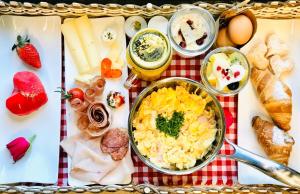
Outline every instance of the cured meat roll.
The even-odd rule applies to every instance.
[[[98,95],[102,95],[105,87],[106,83],[105,79],[100,77],[101,76],[95,76],[91,81],[91,89],[92,87],[95,91],[95,93],[98,97]]]
[[[100,102],[93,102],[95,103],[91,103],[89,107],[88,106],[87,114],[90,124],[88,127],[86,132],[90,135],[95,137],[100,136],[107,130],[111,123],[111,114],[110,112],[104,104]]]

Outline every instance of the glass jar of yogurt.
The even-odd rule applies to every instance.
[[[250,67],[246,56],[237,49],[232,47],[220,47],[210,52],[204,59],[202,63],[200,72],[203,84],[213,93],[217,95],[228,96],[237,94],[241,89],[245,86],[249,79],[249,75]]]
[[[202,54],[206,52],[214,43],[216,39],[217,25],[212,15],[206,10],[199,7],[190,7],[192,8],[187,8],[179,11],[174,14],[171,18],[168,24],[168,36],[170,40],[171,44],[173,48],[180,56],[189,58],[197,56]]]

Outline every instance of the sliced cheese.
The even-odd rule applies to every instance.
[[[82,74],[88,72],[90,69],[89,63],[87,59],[82,45],[75,26],[74,19],[68,19],[62,24],[61,29],[67,44],[69,50],[73,59],[73,61],[75,64],[79,73]]]
[[[113,44],[112,44],[108,54],[107,57],[111,59],[113,63],[112,66],[113,69],[122,69],[124,65],[124,61],[122,55],[121,57],[122,52],[122,48],[120,42],[121,41],[117,41]]]
[[[121,55],[117,60],[113,63],[112,68],[117,69],[121,69],[122,70],[124,66],[125,62],[124,64],[124,60]]]
[[[86,86],[90,85],[91,79],[95,78],[94,77],[94,75],[88,74],[82,74],[84,75],[80,75],[75,78],[76,83],[83,86]]]
[[[121,48],[120,42],[114,42],[116,43],[112,44],[109,50],[108,56],[107,57],[111,59],[113,61],[117,61],[120,56],[122,51],[122,46]]]
[[[100,63],[100,58],[101,60],[99,45],[98,39],[96,38],[94,33],[93,30],[92,25],[90,21],[87,16],[83,16],[75,19],[76,28],[78,33],[89,64],[93,70],[97,68],[98,70]]]

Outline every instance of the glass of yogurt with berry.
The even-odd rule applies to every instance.
[[[248,62],[246,56],[237,49],[232,47],[221,47],[212,51],[205,57],[201,66],[201,76],[203,84],[215,94],[217,95],[228,96],[237,94],[241,89],[245,86],[249,79],[249,75],[250,67]]]
[[[171,44],[173,48],[179,55],[187,58],[194,57],[200,55],[204,53],[213,45],[216,38],[216,34],[217,28],[216,23],[212,15],[206,10],[202,8],[198,7],[190,7],[192,8],[187,8],[176,12],[171,18],[168,24],[168,36],[170,40]]]

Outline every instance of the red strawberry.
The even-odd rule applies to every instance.
[[[14,44],[13,48],[12,46],[12,50],[16,49],[18,55],[23,62],[35,68],[41,68],[41,63],[39,54],[37,50],[34,45],[30,43],[30,38],[29,40],[27,36],[24,38],[22,38],[19,34],[17,37],[17,44]]]
[[[14,85],[14,89],[11,96],[6,100],[6,105],[7,109],[11,111],[12,113],[20,116],[25,115],[27,115],[34,111],[38,109],[48,101],[47,95],[43,86],[40,80],[34,73],[26,71],[22,71],[15,74],[13,79]]]

